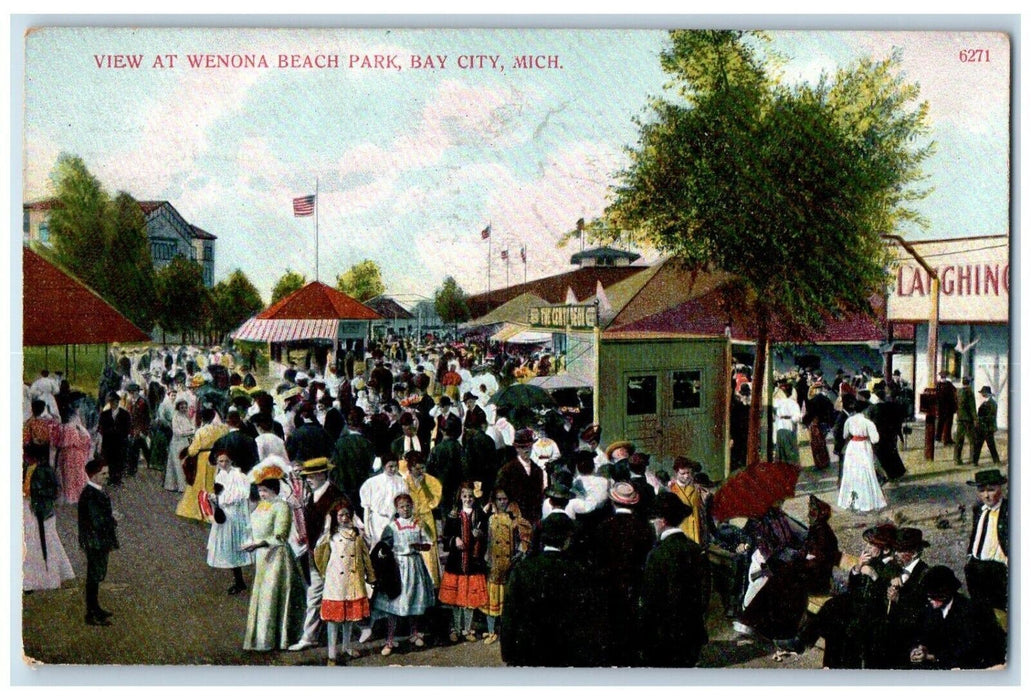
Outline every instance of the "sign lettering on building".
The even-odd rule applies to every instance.
[[[592,329],[597,327],[597,305],[566,305],[562,306],[530,307],[528,315],[528,323],[532,326],[539,328],[572,329]]]
[[[1010,267],[1008,236],[987,237],[921,242],[912,242],[917,250],[936,273],[940,283],[939,316],[942,323],[1008,322],[1009,318]],[[897,266],[888,290],[887,305],[887,320],[926,322],[930,313],[931,276],[909,254],[899,249]]]

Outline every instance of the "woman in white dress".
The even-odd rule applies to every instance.
[[[241,567],[254,564],[254,555],[241,548],[251,540],[248,502],[250,491],[250,481],[232,461],[227,450],[220,450],[214,455],[218,469],[214,481],[214,493],[205,494],[213,509],[217,505],[226,516],[221,524],[216,517],[212,519],[207,548],[207,564],[213,568],[233,570],[233,582],[226,593],[234,595],[246,589]]]
[[[872,444],[879,442],[879,435],[875,425],[862,412],[849,415],[843,426],[843,434],[846,444],[843,456],[841,483],[838,498],[838,507],[845,509],[853,509],[860,512],[866,512],[885,508],[887,504],[877,478]],[[854,400],[845,407],[846,413],[850,413],[850,407],[854,409]]]
[[[60,588],[63,582],[75,578],[72,566],[58,535],[54,503],[57,498],[58,487],[56,478],[51,467],[45,463],[41,465],[31,464],[26,467],[23,483],[23,591],[34,591]]]
[[[175,404],[175,410],[171,419],[172,436],[169,447],[164,480],[164,488],[168,490],[183,493],[187,486],[186,480],[179,455],[182,450],[189,447],[194,437],[195,429],[193,421],[189,415],[189,402],[187,398],[179,396]]]

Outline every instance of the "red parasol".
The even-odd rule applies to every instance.
[[[462,380],[461,375],[453,371],[448,371],[443,376],[440,383],[445,386],[457,386],[461,384]]]
[[[795,486],[799,477],[800,467],[784,462],[758,462],[731,476],[714,494],[711,507],[711,513],[715,521],[724,521],[734,517],[757,518],[765,514],[774,503],[794,495]]]

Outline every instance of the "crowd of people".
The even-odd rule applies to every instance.
[[[492,401],[500,388],[527,372],[553,371],[546,353],[519,358],[471,343],[421,348],[404,341],[367,347],[322,365],[286,362],[274,383],[262,388],[252,372],[255,360],[218,347],[155,349],[132,356],[117,350],[100,383],[103,407],[91,428],[89,400],[43,374],[31,395],[24,433],[26,501],[26,545],[43,556],[26,557],[26,585],[52,589],[73,575],[52,523],[54,500],[79,504],[80,545],[87,551],[87,625],[110,625],[112,616],[96,600],[109,552],[118,547],[107,489],[125,488],[141,465],[164,471],[162,486],[179,495],[173,514],[210,528],[204,560],[227,575],[227,595],[250,595],[248,618],[240,621],[243,649],[297,651],[324,646],[329,665],[357,657],[379,630],[383,656],[436,643],[499,643],[503,660],[512,665],[585,666],[695,666],[708,639],[706,616],[714,590],[741,636],[774,640],[788,654],[824,637],[829,642],[824,664],[833,667],[982,667],[1003,662],[997,654],[965,655],[943,645],[995,638],[987,608],[1004,608],[1008,541],[1001,472],[978,472],[974,485],[994,489],[971,539],[967,584],[973,603],[958,593],[958,580],[939,570],[920,588],[901,552],[921,534],[877,528],[879,564],[865,551],[843,590],[837,592],[831,571],[844,559],[829,523],[831,505],[812,497],[806,526],[786,517],[778,502],[742,527],[714,520],[710,507],[718,486],[696,460],[678,456],[670,473],[650,468],[650,457],[619,436],[606,442],[587,411],[544,410]],[[828,435],[839,464],[839,508],[874,510],[885,507],[879,480],[905,474],[897,444],[906,415],[893,382],[877,381],[857,391],[848,377],[826,384],[817,370],[780,383],[774,402],[778,458],[798,464],[797,424],[808,425],[817,469],[830,466]],[[901,645],[890,661],[873,658],[865,647],[832,653],[833,639],[864,640],[850,626],[861,622]],[[734,375],[736,400],[746,406],[751,384],[744,367]],[[960,628],[926,612],[945,609],[977,622]],[[808,596],[836,593],[816,617],[805,613]],[[898,589],[909,585],[910,613],[896,626]],[[731,413],[732,461],[739,455],[739,435]],[[29,570],[51,580],[30,585]]]

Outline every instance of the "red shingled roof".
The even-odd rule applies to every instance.
[[[696,336],[723,336],[728,318],[727,305],[724,300],[724,289],[722,285],[660,312],[625,324],[609,327],[604,336],[616,338],[623,336],[646,335],[661,333]],[[883,298],[876,294],[871,300],[875,315],[851,314],[839,319],[826,317],[826,325],[822,331],[812,333],[808,341],[820,343],[860,343],[881,342],[887,338]],[[754,319],[737,315],[731,317],[731,336],[737,341],[754,341],[756,334]],[[786,337],[785,330],[775,323],[770,336],[777,341]],[[895,338],[903,341],[905,333],[899,328]]]
[[[112,342],[140,342],[150,340],[149,336],[133,324],[88,287],[28,248],[23,248],[23,345],[28,347],[75,344],[96,344]]]
[[[584,299],[595,296],[598,280],[604,289],[648,268],[641,266],[601,267],[590,266],[508,287],[468,296],[468,303],[472,318],[479,318],[509,301],[527,292],[531,293],[544,299],[549,303],[562,303],[566,300],[567,289],[571,288],[578,299]]]
[[[379,314],[349,296],[318,281],[313,281],[260,313],[254,318],[261,319],[331,319],[354,320],[377,320],[381,318]]]

